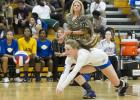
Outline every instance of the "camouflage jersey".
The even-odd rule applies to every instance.
[[[88,20],[86,16],[82,15],[78,17],[74,20],[71,19],[73,18],[72,14],[68,14],[66,18],[66,20],[68,25],[68,29],[72,31],[76,31],[80,30],[83,31],[83,34],[78,35],[76,34],[72,34],[68,35],[66,39],[74,39],[74,40],[78,39],[86,41],[89,41],[93,33],[93,28],[91,23],[90,20]]]

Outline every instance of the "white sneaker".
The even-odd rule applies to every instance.
[[[53,75],[52,72],[48,72],[47,77],[51,77]]]
[[[4,77],[6,78],[3,78],[3,83],[8,83],[9,82],[9,78],[8,77]]]
[[[14,81],[20,83],[24,81],[18,77],[17,77],[13,80],[16,80]]]

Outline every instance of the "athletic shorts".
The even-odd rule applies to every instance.
[[[109,59],[108,58],[108,62],[106,64],[99,66],[94,67],[97,69],[95,70],[101,70],[106,68],[111,65],[111,63]]]

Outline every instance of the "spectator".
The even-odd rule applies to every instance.
[[[140,4],[139,3],[140,1],[138,0],[129,0],[129,3],[131,7],[131,12],[133,17],[134,15],[134,20],[136,23],[136,25],[140,25],[140,17],[139,10]],[[138,4],[137,5],[137,3],[138,3]]]
[[[70,11],[71,5],[74,0],[65,0],[64,6],[65,12],[69,12]]]
[[[18,0],[17,5],[17,7],[15,8],[13,13],[14,17],[14,30],[16,34],[23,34],[23,32],[24,28],[28,25],[28,21],[29,13],[27,9],[26,10],[24,0]]]
[[[5,25],[1,20],[0,23],[0,41],[3,40],[6,36],[6,30]]]
[[[52,18],[59,21],[61,28],[63,25],[64,21],[64,17],[63,8],[61,4],[61,1],[59,0],[51,0],[49,4],[51,5],[49,6],[51,9],[51,18]]]
[[[4,75],[3,82],[5,83],[9,82],[9,79],[7,73],[8,73],[7,68],[8,70],[8,64],[13,64],[14,65],[13,59],[13,55],[18,51],[18,42],[14,39],[13,32],[9,30],[10,31],[7,31],[6,37],[7,38],[2,41],[3,47],[2,47],[4,51],[4,54],[2,58],[2,66]],[[16,76],[15,81],[17,82],[21,82],[23,81],[19,78],[20,76],[20,67],[16,64],[15,68],[16,66]]]
[[[41,80],[40,77],[40,71],[41,63],[47,65],[48,67],[48,73],[47,77],[50,78],[52,75],[53,66],[52,55],[52,45],[50,40],[46,39],[47,38],[47,34],[45,30],[40,30],[39,33],[39,39],[37,41],[37,54],[38,58],[35,69],[36,71],[36,81],[40,81]]]
[[[96,10],[92,12],[93,18],[93,24],[94,32],[96,33],[100,33],[101,37],[104,38],[104,30],[106,27],[106,18],[102,17],[100,12]]]
[[[30,66],[34,66],[35,64],[36,54],[37,48],[37,44],[35,39],[33,38],[32,37],[32,32],[30,28],[29,27],[25,27],[24,32],[24,37],[20,38],[18,41],[19,50],[24,51],[30,56],[30,60],[29,63],[25,64],[24,65],[24,81],[27,82],[29,81],[28,72],[28,67]]]
[[[94,40],[94,39],[90,37],[94,36],[93,33],[93,27],[91,21],[87,19],[87,18],[84,14],[84,8],[82,2],[79,0],[74,0],[72,4],[70,12],[66,17],[66,23],[67,27],[65,31],[66,39],[78,39],[82,40],[89,45],[93,45],[94,43],[96,44],[97,40],[95,43],[95,40],[93,44],[93,42],[88,42]]]
[[[56,32],[57,30],[57,29],[59,26],[59,22],[55,20],[50,18],[51,11],[49,6],[47,5],[46,4],[45,0],[37,0],[38,4],[39,5],[37,5],[33,8],[32,13],[37,13],[40,19],[45,21],[48,25],[48,27],[50,27],[54,29]]]
[[[10,1],[6,1],[4,7],[5,7],[4,10],[7,23],[6,22],[7,25],[7,29],[13,29],[13,9],[11,5],[10,6]]]
[[[101,16],[105,17],[106,3],[101,0],[93,0],[95,1],[91,3],[90,10],[91,15],[92,13],[92,12],[96,10],[100,12],[101,14]]]
[[[59,66],[64,67],[65,63],[65,58],[66,58],[65,54],[64,43],[64,32],[63,28],[60,27],[59,29],[58,27],[57,38],[52,41],[52,46],[54,54],[53,59],[54,66],[53,71],[53,80],[56,81],[57,81],[58,77],[58,73],[57,69]]]
[[[36,39],[38,39],[38,35],[40,30],[42,29],[42,25],[41,20],[38,19],[36,22],[35,19],[32,17],[31,16],[29,23],[29,27],[31,28],[32,32],[32,37]]]
[[[102,40],[100,42],[98,46],[98,48],[102,49],[105,53],[106,51],[107,56],[108,54],[109,59],[111,62],[118,76],[119,76],[118,67],[118,61],[116,55],[116,45],[114,41],[113,42],[114,38],[115,37],[112,37],[114,33],[112,33],[110,28],[107,28],[105,31],[105,38]]]

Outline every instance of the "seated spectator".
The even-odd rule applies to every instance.
[[[28,27],[27,26],[24,30],[24,37],[20,38],[18,41],[19,50],[21,51],[25,51],[30,57],[30,59],[29,63],[23,65],[24,67],[24,81],[27,82],[29,81],[28,71],[28,67],[30,66],[34,66],[35,64],[36,54],[37,48],[37,44],[35,39],[33,38],[32,37],[32,32],[30,28]]]
[[[38,39],[38,35],[40,30],[42,29],[42,25],[41,20],[34,21],[36,20],[32,17],[31,16],[29,23],[29,27],[31,28],[32,32],[32,37],[36,39]]]
[[[101,40],[98,46],[98,48],[102,49],[105,53],[106,51],[107,56],[108,54],[109,59],[111,62],[115,70],[119,77],[118,68],[118,61],[116,55],[116,45],[114,41],[113,42],[114,38],[115,37],[112,37],[114,33],[112,33],[112,29],[111,28],[107,28],[105,31],[105,38]]]
[[[43,64],[42,67],[44,64],[48,66],[48,73],[47,77],[50,78],[52,75],[53,64],[52,57],[52,45],[50,40],[46,39],[47,37],[47,32],[46,34],[45,30],[40,30],[39,35],[39,39],[37,41],[37,62],[35,67],[36,75],[35,73],[36,81],[40,81],[41,80],[40,75],[41,64]]]
[[[69,12],[71,7],[71,3],[72,5],[73,0],[65,0],[64,7],[65,12]]]
[[[2,62],[2,59],[1,59],[4,54],[3,44],[2,41],[0,40],[0,62]],[[0,68],[0,72],[2,72],[2,67]],[[1,75],[0,75],[0,79],[1,79]],[[2,66],[3,66],[3,65]]]
[[[57,29],[59,26],[59,22],[55,20],[50,18],[51,11],[50,7],[46,4],[45,0],[37,0],[38,5],[37,5],[33,8],[32,13],[37,13],[40,19],[45,21],[48,25],[48,27],[50,27],[54,29],[56,32],[57,30]]]
[[[29,11],[25,8],[25,5],[24,0],[18,0],[17,5],[18,6],[14,9],[13,13],[14,17],[14,22],[13,20],[14,25],[13,23],[14,30],[16,34],[23,34],[23,31],[24,29],[28,24]]]
[[[100,12],[101,14],[101,16],[105,17],[106,3],[102,0],[93,0],[95,1],[91,3],[90,10],[91,15],[92,13],[92,12],[96,10]]]
[[[36,3],[36,0],[25,0],[25,5],[27,9],[31,12]]]
[[[62,6],[60,0],[51,0],[50,2],[50,6],[49,6],[51,9],[51,18],[52,18],[59,21],[61,28],[63,26],[64,20],[64,15]]]
[[[64,32],[63,28],[58,28],[57,37],[57,38],[52,41],[52,46],[54,54],[53,59],[54,66],[53,71],[53,80],[56,81],[57,81],[58,77],[58,71],[57,71],[59,66],[63,67],[65,64],[65,60],[66,56],[65,56],[64,41]]]
[[[6,22],[7,29],[13,29],[13,9],[11,5],[10,4],[10,0],[6,0],[4,6],[4,10]]]
[[[106,27],[106,18],[102,17],[100,12],[96,10],[92,12],[93,18],[93,24],[94,32],[96,33],[100,33],[101,37],[104,38],[104,30]]]
[[[2,41],[3,47],[2,47],[4,51],[4,54],[2,58],[2,66],[4,75],[3,82],[6,83],[4,82],[9,82],[9,79],[7,73],[8,73],[7,69],[8,71],[8,65],[9,63],[14,65],[13,59],[13,55],[18,51],[18,44],[16,40],[15,40],[13,36],[13,32],[11,31],[7,31],[6,37],[7,38]],[[17,64],[15,65],[16,69],[16,76],[15,81],[17,82],[21,82],[23,81],[19,78],[20,76],[20,68]]]
[[[6,36],[6,30],[5,25],[1,20],[0,23],[0,41],[3,40]]]
[[[32,19],[33,17],[36,23],[38,27],[38,24],[40,26],[41,24],[41,28],[46,31],[47,31],[48,27],[48,25],[45,21],[45,20],[40,19],[37,13],[32,13]]]
[[[140,6],[140,1],[138,0],[129,0],[130,8],[131,6],[132,19],[133,20],[136,22],[136,25],[140,25],[140,14],[139,10]],[[138,4],[137,5],[137,3],[138,3]]]

